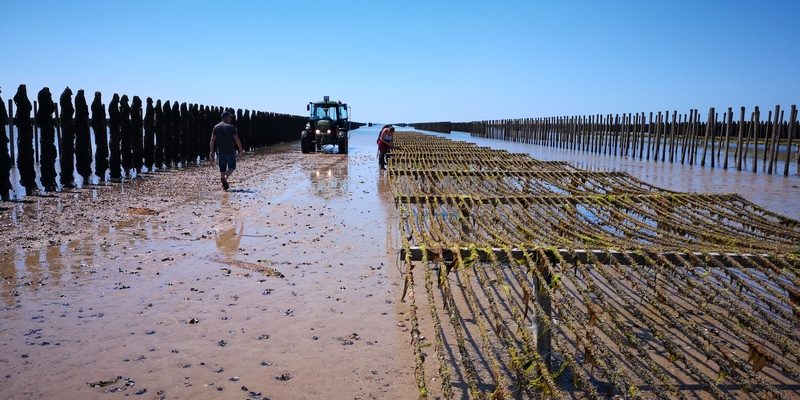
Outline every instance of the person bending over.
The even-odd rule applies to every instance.
[[[377,141],[379,153],[379,165],[381,170],[386,170],[386,158],[388,151],[389,153],[393,146],[393,136],[395,129],[393,126],[386,126],[382,129]]]

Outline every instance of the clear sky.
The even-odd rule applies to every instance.
[[[26,83],[32,101],[41,87],[49,86],[56,100],[65,86],[91,93],[100,89],[106,102],[113,93],[304,115],[306,102],[328,95],[351,104],[354,120],[380,122],[460,121],[562,115],[648,111],[735,106],[787,107],[800,101],[800,1],[683,0],[655,1],[502,1],[373,0],[297,1],[85,1],[1,0],[0,5],[0,37],[3,43],[0,59],[0,85],[4,101],[13,96],[19,83]]]

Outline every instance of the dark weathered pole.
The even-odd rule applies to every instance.
[[[715,111],[713,116],[711,134],[710,156],[711,160],[711,168],[715,168],[716,164],[718,164],[715,157],[715,148],[716,144],[718,113]]]
[[[696,164],[697,153],[697,149],[699,138],[699,132],[701,128],[700,118],[698,109],[695,109],[695,119],[692,128],[691,139],[689,147],[689,164],[692,165]]]
[[[778,151],[780,151],[780,146],[781,136],[783,136],[783,132],[786,131],[788,135],[789,124],[784,122],[783,118],[783,114],[784,110],[781,110],[781,115],[778,119],[780,128],[777,133],[775,144],[775,148],[772,154],[772,162],[775,163],[775,173],[778,174]]]
[[[662,135],[662,154],[661,158],[662,162],[666,162],[668,158],[667,156],[668,146],[670,143],[671,131],[675,125],[674,114],[671,118],[669,110],[665,110],[664,125]]]
[[[172,104],[171,114],[170,114],[172,123],[171,126],[172,131],[170,138],[172,141],[172,160],[176,168],[178,166],[182,156],[182,146],[183,144],[181,138],[181,125],[182,117],[179,110],[179,103],[175,100]]]
[[[195,154],[193,143],[191,139],[193,132],[191,132],[191,123],[192,117],[190,113],[186,102],[182,102],[180,105],[180,113],[181,119],[180,128],[181,142],[180,151],[180,160],[183,167],[195,162],[194,161],[191,156]],[[235,123],[238,128],[244,128],[246,138],[248,135],[247,130],[243,125],[244,121],[242,109],[238,109]],[[449,127],[445,128],[450,131]]]
[[[138,177],[141,173],[143,164],[143,123],[143,105],[139,96],[133,96],[132,100],[131,115],[131,133],[130,135],[132,160],[131,165]]]
[[[632,124],[632,114],[627,112],[627,115],[624,115],[625,123],[624,121],[625,127],[625,157],[630,157],[630,145],[631,137],[633,133]]]
[[[653,112],[650,112],[649,115],[648,119],[647,136],[647,150],[646,159],[650,161],[651,149],[652,145],[653,127]]]
[[[656,128],[654,148],[653,161],[658,161],[659,157],[660,144],[660,140],[662,124],[662,113],[659,111],[656,118]]]
[[[34,141],[33,139],[34,151],[34,158],[37,165],[40,161],[40,151],[39,146],[40,138],[38,122],[36,118],[38,114],[38,104],[37,100],[34,100],[33,105],[33,135]]]
[[[777,156],[777,152],[780,138],[780,134],[782,117],[780,117],[781,112],[780,105],[776,105],[774,119],[772,123],[772,145],[769,157],[769,161],[767,169],[768,174],[772,174],[774,169],[774,161]]]
[[[154,167],[158,169],[162,169],[165,158],[165,150],[166,142],[165,144],[166,137],[165,129],[165,124],[161,100],[159,99],[154,107],[155,129],[155,144]]]
[[[644,135],[645,129],[645,113],[643,112],[641,113],[640,124],[640,129],[639,134],[640,138],[639,149],[639,159],[642,160],[644,153],[644,139],[645,133]]]
[[[76,168],[78,175],[82,177],[83,181],[83,188],[91,184],[92,145],[91,141],[89,109],[83,89],[79,89],[76,94],[75,99],[75,121],[74,119]],[[104,111],[101,103],[99,107],[103,117],[102,126],[102,136],[96,131],[95,133],[96,151],[99,155],[102,147],[107,153],[107,147],[105,139],[105,126]],[[96,172],[101,161],[98,155],[95,169]],[[99,103],[99,91],[95,98]],[[103,139],[102,142],[98,139]]]
[[[8,122],[9,136],[10,146],[10,157],[13,163],[15,159],[15,144],[14,125],[13,118],[14,112],[13,99],[8,99],[8,117],[9,115]]]
[[[713,128],[713,120],[715,112],[714,107],[710,107],[705,131],[703,152],[700,165],[705,167],[705,163],[709,144],[709,140],[710,132]],[[712,157],[713,159],[713,152]]]
[[[120,99],[118,94],[114,93],[108,107],[109,123],[110,132],[109,135],[109,161],[110,179],[113,181],[119,181],[121,178],[121,152],[120,148],[121,138],[121,128]]]
[[[32,107],[27,95],[26,85],[21,84],[13,99],[16,106],[16,112],[14,120],[17,130],[17,145],[18,149],[17,166],[20,176],[20,183],[25,189],[25,194],[30,196],[37,188],[35,170],[34,168],[35,152],[33,144],[33,127],[30,115]]]
[[[759,108],[757,105],[754,110],[753,119],[753,136],[754,150],[753,161],[752,172],[757,172],[758,156],[758,136],[760,125],[760,113]]]
[[[671,129],[670,130],[670,143],[669,162],[672,163],[674,162],[675,150],[675,137],[678,127],[680,124],[680,114],[679,116],[676,109],[673,112]]]
[[[766,172],[767,161],[768,155],[770,152],[770,147],[772,131],[772,110],[768,110],[768,115],[763,127],[764,133],[763,131],[765,142],[762,166],[762,172]]]
[[[788,177],[789,171],[789,166],[791,159],[792,145],[794,133],[796,125],[797,115],[797,110],[796,105],[792,105],[790,110],[789,125],[787,135],[788,139],[786,157],[784,167],[784,171],[783,175]],[[797,173],[800,174],[800,151],[798,151],[798,166]]]
[[[170,168],[173,166],[174,156],[174,148],[175,142],[173,139],[173,126],[172,107],[170,101],[168,100],[164,102],[163,107],[162,115],[164,122],[163,124],[164,128],[164,164],[166,168]]]
[[[60,155],[60,183],[65,187],[74,187],[74,180],[73,176],[75,153],[74,107],[72,101],[72,92],[70,88],[66,87],[60,96],[59,103],[61,107],[60,118],[59,117],[62,135],[60,142],[59,142],[61,150]]]
[[[745,108],[743,105],[740,109],[740,115],[739,122],[737,143],[736,150],[736,167],[737,171],[741,171],[742,167],[742,162],[745,155],[746,154],[745,149],[743,146],[745,127]]]
[[[56,174],[55,167],[56,157],[55,134],[55,129],[53,121],[53,114],[55,111],[55,105],[52,99],[52,95],[47,87],[43,87],[38,94],[38,110],[36,114],[36,121],[41,130],[41,136],[40,181],[46,192],[51,192],[56,190]]]
[[[102,102],[102,96],[100,92],[96,90],[91,106],[92,115],[91,118],[91,127],[94,133],[95,141],[95,174],[101,182],[106,180],[106,172],[109,168],[108,161],[109,154],[108,139],[108,133],[106,117],[106,110]]]
[[[12,187],[10,183],[10,175],[12,160],[7,150],[7,146],[9,141],[5,133],[5,125],[9,122],[9,117],[4,102],[0,96],[0,127],[3,129],[0,132],[0,200],[5,201],[9,201],[10,199],[9,193]]]
[[[733,116],[732,107],[728,107],[726,115],[726,120],[725,135],[724,144],[725,148],[724,155],[723,168],[726,169],[728,168],[729,155],[730,135],[732,127],[732,120]]]
[[[151,97],[147,97],[146,102],[146,108],[144,118],[144,141],[143,145],[144,157],[144,166],[147,168],[148,172],[153,172],[155,159],[155,131],[156,127],[155,116],[155,110],[153,104],[153,100]]]
[[[545,269],[542,273],[545,282],[539,281],[538,277],[534,278],[536,281],[536,300],[543,315],[536,314],[537,346],[537,353],[541,356],[546,367],[550,368],[552,359],[551,342],[551,330],[547,329],[543,321],[552,318],[552,306],[550,297],[546,294],[542,288],[552,286],[552,276],[549,270]]]
[[[744,151],[743,163],[746,169],[747,167],[747,158],[749,151],[750,143],[754,134],[753,132],[754,126],[753,120],[754,120],[755,113],[754,110],[751,114],[751,120],[747,124],[747,130],[745,138]]]
[[[131,118],[132,111],[129,102],[129,98],[127,95],[123,94],[120,99],[120,125],[121,129],[120,140],[120,159],[123,172],[122,177],[128,177],[133,166],[133,161],[132,146],[134,133]]]
[[[692,123],[694,119],[694,113],[691,108],[690,111],[682,130],[681,147],[681,164],[684,165],[687,152],[687,147],[689,143],[689,137],[691,133],[691,129]]]
[[[633,140],[631,140],[632,144],[631,149],[631,157],[636,159],[636,150],[639,145],[638,138],[639,140],[639,113],[635,113],[633,119]]]
[[[615,118],[615,114],[607,114],[606,134],[606,138],[605,153],[610,156],[614,154],[614,146],[616,133]]]
[[[59,115],[59,105],[54,102],[54,121],[53,119],[55,129],[56,147],[56,153],[58,159],[61,155],[61,125]]]

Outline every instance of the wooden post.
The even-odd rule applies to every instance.
[[[653,143],[653,113],[651,110],[650,115],[650,116],[647,120],[647,155],[646,160],[650,161],[650,148]]]
[[[749,148],[751,139],[753,135],[754,123],[753,121],[755,116],[754,110],[751,114],[751,121],[747,123],[747,130],[745,138],[744,150],[743,163],[746,169],[747,167],[747,157],[749,153]]]
[[[794,132],[796,124],[797,114],[797,110],[796,105],[792,105],[790,112],[789,123],[787,135],[788,139],[787,150],[784,168],[783,176],[788,176],[789,170],[789,165],[791,161],[791,151]],[[800,176],[800,152],[798,152],[798,167],[797,172]]]
[[[639,140],[639,113],[636,113],[636,115],[633,119],[633,150],[632,152],[634,160],[636,157],[636,149],[639,145],[638,138]]]
[[[599,153],[599,149],[600,127],[602,122],[599,114],[594,115],[593,135],[592,142],[593,140],[592,148],[592,152]]]
[[[689,116],[685,118],[685,122],[682,127],[681,132],[681,162],[682,166],[685,162],[685,158],[687,153],[688,138],[690,130],[691,125],[691,121],[693,121],[694,116],[692,108],[688,115]]]
[[[537,343],[537,351],[542,358],[545,365],[549,370],[552,360],[551,339],[551,334],[550,330],[546,329],[545,325],[542,321],[546,318],[552,319],[552,307],[550,298],[542,292],[544,292],[541,288],[545,285],[552,286],[552,276],[547,268],[542,268],[542,275],[546,282],[540,282],[535,276],[537,290],[536,297],[536,301],[545,315],[543,316],[537,314],[536,319]]]
[[[706,126],[703,153],[700,165],[705,166],[706,157],[709,143],[709,139],[710,131],[713,126],[714,107],[709,108],[709,113]],[[712,153],[712,159],[713,157],[713,151]]]
[[[603,150],[604,137],[605,133],[605,124],[606,124],[604,115],[597,115],[598,119],[596,127],[597,134],[596,143],[596,154],[602,154]]]
[[[724,155],[723,168],[727,169],[728,167],[729,147],[730,143],[730,133],[732,125],[732,117],[733,119],[732,107],[728,107],[726,115],[726,123],[724,144],[725,148]]]
[[[760,126],[760,113],[759,108],[757,105],[754,110],[753,117],[753,129],[752,127],[753,136],[754,150],[752,172],[757,173],[758,155],[758,134]]]
[[[675,137],[676,131],[680,122],[680,117],[677,113],[677,109],[673,111],[671,130],[670,128],[670,143],[669,162],[672,163],[674,162],[675,148]]]
[[[642,111],[642,117],[639,122],[639,160],[641,160],[644,155],[644,122],[645,118],[644,115],[644,111]]]
[[[627,116],[624,112],[621,117],[619,132],[620,130],[619,151],[619,155],[622,157],[627,157],[627,151],[628,129],[627,131],[628,123]]]
[[[14,121],[13,117],[14,115],[13,100],[9,98],[8,103],[8,109],[9,119],[8,119],[10,146],[10,153],[11,161],[12,165],[15,165],[15,149],[14,126]]]
[[[700,134],[701,130],[705,131],[705,123],[701,122],[699,115],[699,109],[696,118],[696,127],[694,133],[693,150],[692,157],[693,155],[692,164],[697,165],[699,158],[698,154],[699,144],[701,140]]]
[[[55,115],[54,119],[56,131],[56,137],[57,143],[56,150],[57,158],[58,156],[60,159],[61,153],[62,140],[61,133],[61,124],[59,116],[59,104],[55,102],[54,106],[55,112],[54,110]]]
[[[668,139],[667,133],[670,125],[669,112],[668,110],[665,110],[661,133],[662,137],[661,152],[661,162],[666,162],[666,154]],[[674,119],[673,122],[674,124]]]
[[[690,122],[689,130],[689,134],[687,139],[687,143],[686,150],[688,159],[687,161],[690,166],[694,163],[693,151],[694,149],[694,142],[695,134],[697,126],[697,122],[699,118],[699,114],[697,109],[692,109],[692,118]]]
[[[780,111],[780,105],[775,105],[775,114],[774,119],[772,125],[772,146],[771,151],[769,157],[769,162],[767,170],[768,174],[772,174],[774,169],[774,163],[777,153],[780,136],[781,124],[782,118],[783,117],[779,118]]]
[[[715,111],[713,114],[713,118],[711,122],[711,127],[710,131],[711,133],[710,140],[711,144],[710,147],[711,169],[715,168],[715,144],[717,121],[717,114]]]
[[[606,122],[604,127],[603,150],[604,155],[611,155],[612,135],[613,114],[606,114]]]
[[[34,104],[33,111],[33,120],[34,142],[34,151],[35,161],[38,165],[39,161],[39,133],[38,126],[36,121],[36,117],[38,108],[38,102],[34,99],[33,106]]]
[[[619,151],[621,139],[622,130],[621,129],[621,125],[620,121],[619,114],[615,114],[614,121],[614,156],[617,156]]]
[[[581,129],[581,122],[582,116],[577,115],[573,117],[574,124],[573,129],[573,137],[572,150],[579,150],[581,141],[582,134]]]
[[[628,115],[624,115],[625,135],[625,157],[630,157],[630,143],[632,132],[631,125],[632,117],[631,113],[626,114]]]
[[[775,143],[774,149],[771,158],[771,163],[774,163],[775,166],[773,171],[777,174],[778,165],[777,167],[779,146],[782,134],[788,128],[788,124],[784,123],[784,110],[780,110],[780,117],[776,120],[778,120],[778,128],[776,132]]]
[[[766,172],[767,162],[768,155],[770,152],[771,137],[773,128],[772,123],[772,109],[768,113],[768,117],[765,122],[764,127],[765,148],[764,149],[762,164],[762,172]]]
[[[736,165],[737,171],[741,171],[742,167],[742,161],[745,153],[743,145],[743,138],[745,130],[745,108],[743,105],[740,109],[740,114],[738,134],[736,152]]]
[[[662,122],[663,117],[661,112],[659,111],[656,118],[655,140],[654,147],[653,161],[658,161],[659,157],[660,145],[661,134]]]

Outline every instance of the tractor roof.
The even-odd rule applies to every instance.
[[[320,101],[314,102],[312,103],[316,106],[322,106],[322,107],[326,106],[328,107],[341,105],[340,104],[338,101],[328,100],[330,101]]]

